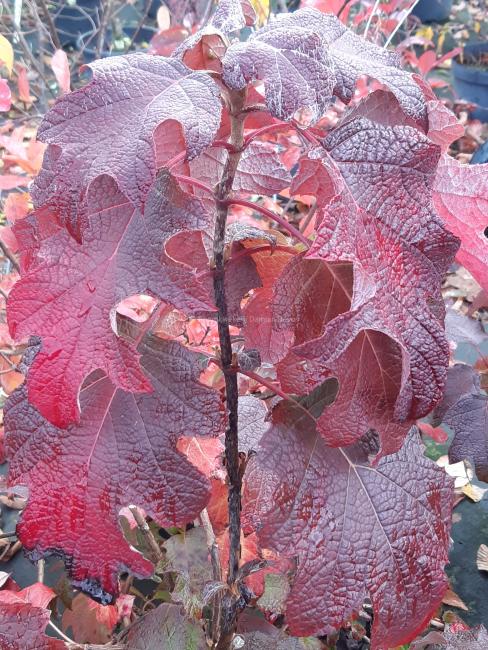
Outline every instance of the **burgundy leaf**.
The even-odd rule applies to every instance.
[[[449,356],[442,323],[444,308],[440,296],[441,275],[447,270],[457,245],[456,241],[442,226],[433,213],[429,197],[439,153],[437,147],[418,131],[410,127],[387,126],[361,118],[345,120],[323,143],[331,155],[312,153],[312,162],[315,166],[315,179],[325,177],[329,190],[319,205],[317,235],[306,258],[335,262],[350,260],[354,267],[354,289],[350,311],[341,314],[327,324],[321,336],[294,348],[294,353],[318,363],[321,368],[318,383],[333,369],[341,383],[340,368],[347,372],[348,364],[341,364],[340,358],[362,330],[375,330],[389,336],[400,348],[403,368],[401,375],[395,372],[396,381],[401,378],[401,385],[388,388],[388,408],[394,420],[401,423],[425,415],[441,397]],[[379,387],[371,390],[368,419],[373,422],[386,395]],[[385,367],[384,359],[370,371],[379,380]],[[391,354],[386,351],[386,367],[391,366]],[[349,422],[352,435],[358,417]],[[395,390],[399,390],[396,403],[390,404]],[[395,428],[396,444],[400,442],[399,429]],[[325,162],[321,169],[317,162],[321,156]],[[366,431],[360,430],[355,433],[359,437]],[[367,396],[366,383],[361,391]],[[365,366],[364,377],[367,384],[367,371]],[[313,178],[307,169],[307,178]]]
[[[239,162],[232,189],[236,192],[271,195],[282,190],[290,184],[290,175],[288,171],[282,164],[276,152],[276,145],[265,142],[253,141],[243,152]],[[211,187],[215,186],[218,182],[222,173],[224,165],[228,155],[224,148],[209,148],[199,156],[190,162],[191,174]]]
[[[244,87],[247,82],[258,79],[265,82],[266,101],[269,111],[281,119],[290,120],[298,109],[307,109],[310,113],[310,121],[317,121],[329,105],[334,94],[347,103],[352,99],[358,78],[362,75],[371,76],[387,86],[396,96],[404,112],[418,122],[424,123],[426,114],[423,93],[411,74],[400,69],[400,58],[395,54],[366,41],[346,28],[335,16],[307,8],[288,14],[281,15],[260,30],[245,43],[238,43],[230,46],[223,60],[223,73],[225,82],[232,88],[239,89]]]
[[[334,449],[327,446],[316,430],[314,418],[303,408],[310,405],[316,414],[320,413],[324,395],[320,392],[302,405],[282,402],[273,410],[273,425],[265,436],[247,475],[247,512],[258,528],[260,544],[289,556],[299,556],[298,570],[288,601],[286,616],[292,635],[302,635],[330,633],[351,617],[362,605],[366,596],[372,599],[374,614],[372,642],[376,649],[383,650],[409,641],[423,629],[440,603],[447,584],[443,569],[446,564],[452,503],[452,484],[442,470],[425,457],[414,428],[398,453],[381,459],[373,466],[368,465],[366,449],[360,444],[344,449]]]
[[[44,632],[50,618],[50,611],[41,607],[37,607],[25,600],[19,594],[4,590],[0,594],[0,649],[5,650],[66,650],[65,642],[46,636]]]
[[[486,231],[488,223],[488,165],[464,165],[445,154],[441,159],[435,180],[434,191],[434,204],[439,215],[450,230],[461,239],[461,246],[456,257],[481,285],[483,289],[488,289],[488,239]]]
[[[462,363],[457,363],[448,370],[446,381],[443,393],[442,400],[437,404],[433,413],[433,423],[435,427],[441,424],[448,410],[458,402],[463,396],[479,392],[480,384],[478,373],[470,366]]]
[[[37,137],[50,145],[42,170],[35,182],[33,195],[36,206],[51,204],[56,207],[73,230],[77,233],[79,225],[76,214],[76,204],[91,181],[100,174],[108,174],[113,176],[129,199],[141,205],[156,172],[153,134],[157,126],[169,119],[178,121],[182,126],[190,159],[198,154],[212,142],[220,124],[221,105],[217,86],[207,74],[190,70],[178,60],[137,53],[118,57],[112,57],[89,64],[95,77],[88,85],[61,98],[47,114],[40,126]]]
[[[268,412],[264,401],[254,396],[248,395],[240,398],[239,403],[238,419],[239,423],[239,451],[247,454],[257,450],[261,439],[269,427],[269,423],[265,420]]]
[[[30,491],[29,501],[18,526],[19,536],[25,548],[37,557],[53,554],[62,556],[68,563],[75,585],[106,602],[117,592],[117,574],[126,567],[138,575],[152,574],[152,565],[139,554],[130,549],[118,525],[118,510],[130,504],[136,504],[162,526],[183,525],[197,516],[209,499],[209,482],[176,448],[178,437],[192,435],[218,435],[224,427],[223,407],[219,393],[199,383],[198,378],[202,369],[198,356],[175,342],[150,337],[140,346],[142,367],[150,380],[154,392],[138,396],[115,388],[106,377],[99,374],[87,382],[80,394],[81,416],[80,424],[59,430],[44,419],[28,401],[24,385],[11,395],[5,413],[6,445],[10,463],[9,483],[26,485]]]
[[[114,332],[113,317],[116,304],[132,294],[150,293],[180,308],[194,310],[211,305],[208,291],[197,281],[194,270],[176,264],[166,257],[150,233],[158,229],[160,240],[166,227],[172,228],[171,219],[154,211],[144,217],[118,190],[112,178],[103,176],[92,183],[85,204],[87,226],[82,245],[71,237],[65,229],[57,226],[50,215],[41,214],[30,222],[31,233],[25,232],[27,225],[24,220],[18,224],[23,230],[23,249],[29,251],[29,261],[24,263],[24,272],[21,279],[10,292],[8,317],[12,335],[19,338],[34,334],[42,337],[42,348],[30,370],[28,382],[30,401],[50,420],[60,427],[76,420],[78,412],[77,401],[79,388],[87,375],[93,370],[101,368],[119,388],[138,392],[147,391],[150,387],[139,367],[136,353],[132,345]],[[177,207],[173,215],[177,221],[180,214]],[[154,207],[149,200],[149,210]]]
[[[449,450],[449,458],[451,462],[458,462],[466,459],[470,461],[475,469],[477,478],[488,483],[488,394],[481,388],[479,375],[472,367],[462,364],[456,364],[449,370],[444,397],[434,412],[434,424],[443,422],[453,428],[455,435]]]

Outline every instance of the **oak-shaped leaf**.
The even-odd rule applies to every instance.
[[[261,545],[288,556],[298,556],[298,567],[287,604],[286,617],[291,633],[298,636],[330,633],[360,609],[366,596],[372,600],[374,614],[372,644],[375,649],[382,650],[410,641],[423,629],[442,599],[447,584],[444,569],[447,559],[452,501],[452,482],[440,468],[424,456],[417,431],[413,428],[399,452],[382,458],[372,467],[368,461],[369,448],[366,440],[347,448],[336,449],[327,446],[316,429],[316,418],[323,406],[324,395],[320,389],[300,404],[278,403],[273,412],[273,425],[263,438],[257,454],[250,462],[246,479],[245,513],[257,529]]]
[[[140,344],[141,364],[153,388],[153,393],[137,395],[115,388],[109,380],[99,372],[89,378],[80,393],[81,422],[66,429],[58,429],[44,419],[28,401],[25,386],[12,393],[5,410],[6,448],[10,462],[9,481],[11,485],[27,485],[31,494],[17,529],[24,548],[37,557],[56,554],[66,559],[74,584],[106,603],[117,591],[117,574],[126,568],[140,575],[152,574],[152,564],[130,548],[118,525],[118,513],[122,507],[132,504],[139,506],[161,526],[183,525],[194,519],[207,503],[210,491],[208,480],[176,449],[179,437],[192,435],[217,436],[224,428],[223,404],[219,393],[198,381],[202,368],[199,355],[174,342],[149,336]]]
[[[36,606],[21,596],[21,592],[15,593],[11,591],[4,590],[0,592],[0,648],[7,650],[66,650],[66,645],[63,641],[46,636],[44,632],[50,618],[50,612],[47,608]]]
[[[128,632],[124,643],[127,650],[153,650],[158,647],[167,650],[206,650],[207,646],[203,630],[198,624],[187,619],[179,605],[163,603],[143,616],[131,628]]]
[[[179,308],[192,311],[213,308],[209,290],[198,282],[195,271],[168,258],[150,234],[160,228],[159,239],[166,228],[170,234],[175,227],[165,213],[151,210],[143,216],[118,189],[111,177],[101,176],[91,184],[84,206],[87,225],[83,241],[79,243],[48,213],[19,222],[18,230],[22,253],[22,277],[9,294],[8,320],[12,336],[19,338],[33,335],[42,336],[42,348],[31,367],[28,380],[29,399],[45,417],[58,426],[66,426],[78,418],[78,394],[80,386],[92,370],[102,369],[117,387],[138,392],[150,390],[150,385],[139,367],[137,353],[132,344],[114,331],[115,308],[122,299],[135,294],[149,293]],[[176,207],[173,216],[180,218]]]
[[[399,56],[365,40],[348,29],[334,15],[324,14],[310,7],[288,14],[280,15],[262,28],[245,43],[235,43],[229,47],[222,61],[224,81],[232,88],[239,89],[244,87],[247,82],[258,79],[264,81],[266,102],[271,113],[281,119],[290,120],[298,110],[303,109],[309,112],[309,121],[317,121],[329,106],[334,95],[348,103],[352,98],[358,78],[362,75],[373,77],[389,88],[395,95],[405,113],[420,123],[424,123],[426,114],[424,97],[422,91],[411,74],[401,69]]]
[[[102,174],[112,175],[130,200],[141,206],[156,173],[156,157],[153,133],[159,125],[170,119],[181,123],[189,158],[194,157],[211,144],[220,125],[221,108],[218,87],[206,73],[192,71],[178,60],[138,53],[134,53],[93,62],[89,66],[93,72],[93,80],[87,85],[62,97],[46,115],[39,128],[38,137],[49,146],[42,170],[34,183],[33,196],[36,207],[47,204],[55,206],[74,232],[78,232],[77,205],[84,191],[93,179]]]
[[[323,141],[326,152],[310,152],[308,166],[314,163],[315,175],[306,167],[306,182],[300,185],[315,187],[319,178],[324,177],[323,188],[330,188],[320,196],[317,220],[317,236],[305,258],[331,263],[351,261],[354,273],[351,307],[326,324],[321,335],[294,347],[293,353],[318,365],[317,382],[323,381],[333,371],[339,381],[347,382],[351,362],[361,361],[361,356],[347,356],[347,349],[362,331],[376,331],[388,336],[398,348],[392,356],[385,338],[384,356],[375,354],[369,335],[360,334],[370,351],[365,357],[374,361],[368,383],[368,366],[351,378],[350,389],[362,387],[362,418],[355,417],[342,424],[352,435],[358,422],[374,421],[384,407],[405,432],[405,423],[428,413],[441,397],[449,358],[449,350],[443,328],[444,307],[440,294],[441,280],[457,249],[457,240],[442,225],[433,212],[430,196],[440,149],[418,130],[408,126],[390,126],[360,117],[352,120],[350,116]],[[393,355],[403,364],[401,374],[394,371]],[[400,429],[395,428],[396,446],[401,443]],[[386,391],[372,389],[373,384],[379,387],[386,379]],[[360,428],[355,432],[358,438],[368,431]],[[390,453],[395,450],[393,437],[388,448]],[[382,438],[382,447],[391,435],[385,434]]]
[[[464,165],[446,154],[442,157],[436,174],[433,197],[435,206],[439,215],[449,229],[461,239],[461,246],[457,254],[457,259],[468,270],[484,289],[488,289],[488,239],[486,230],[488,223],[488,164],[472,165]]]
[[[449,371],[446,386],[444,400],[437,406],[434,416],[437,422],[441,421],[453,428],[455,434],[449,449],[449,460],[453,463],[468,459],[474,466],[478,479],[488,482],[488,394],[481,388],[479,375],[472,367],[462,364],[455,364]]]

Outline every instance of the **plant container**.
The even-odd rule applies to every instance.
[[[453,5],[453,0],[420,0],[411,13],[419,18],[423,22],[442,22],[448,19]]]
[[[470,113],[473,118],[488,122],[488,64],[480,62],[483,55],[488,61],[488,42],[482,42],[464,45],[463,58],[457,57],[453,60],[451,69],[454,89],[460,98],[476,105],[476,108]]]

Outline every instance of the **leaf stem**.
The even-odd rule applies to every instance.
[[[240,558],[241,514],[241,496],[242,480],[239,463],[238,442],[238,389],[237,376],[233,367],[233,356],[225,288],[225,235],[229,204],[227,199],[231,191],[241,154],[244,138],[244,116],[240,114],[247,95],[245,91],[229,91],[231,122],[231,136],[230,141],[236,151],[229,153],[225,163],[220,181],[215,190],[216,204],[216,217],[213,246],[214,270],[214,291],[215,303],[218,310],[217,321],[220,346],[221,366],[225,377],[226,405],[228,417],[228,424],[225,434],[225,454],[229,488],[228,502],[229,522],[229,560],[227,578],[229,593],[224,595],[221,604],[221,614],[220,637],[215,650],[230,650],[237,623],[238,608],[237,603],[237,595],[233,589],[238,575]]]
[[[174,178],[181,183],[183,183],[203,190],[213,196],[215,191],[209,186],[205,183],[195,178],[183,175],[175,174]]]
[[[310,247],[310,241],[297,229],[284,218],[276,213],[256,203],[244,199],[234,198],[233,197],[226,200],[227,205],[238,205],[249,208],[274,221],[277,223],[293,237],[305,245],[307,249]]]
[[[288,123],[284,122],[280,122],[264,126],[253,131],[247,135],[244,141],[244,148],[248,146],[253,140],[263,135],[279,131],[286,130],[290,130],[294,127]]]

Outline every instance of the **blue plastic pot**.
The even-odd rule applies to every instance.
[[[454,88],[460,98],[476,105],[476,109],[470,114],[474,118],[488,123],[488,67],[476,63],[481,54],[488,53],[488,42],[469,44],[464,47],[462,62],[459,58],[453,59],[451,68]]]
[[[448,19],[453,5],[453,0],[420,0],[411,13],[419,18],[423,22],[442,22]]]

